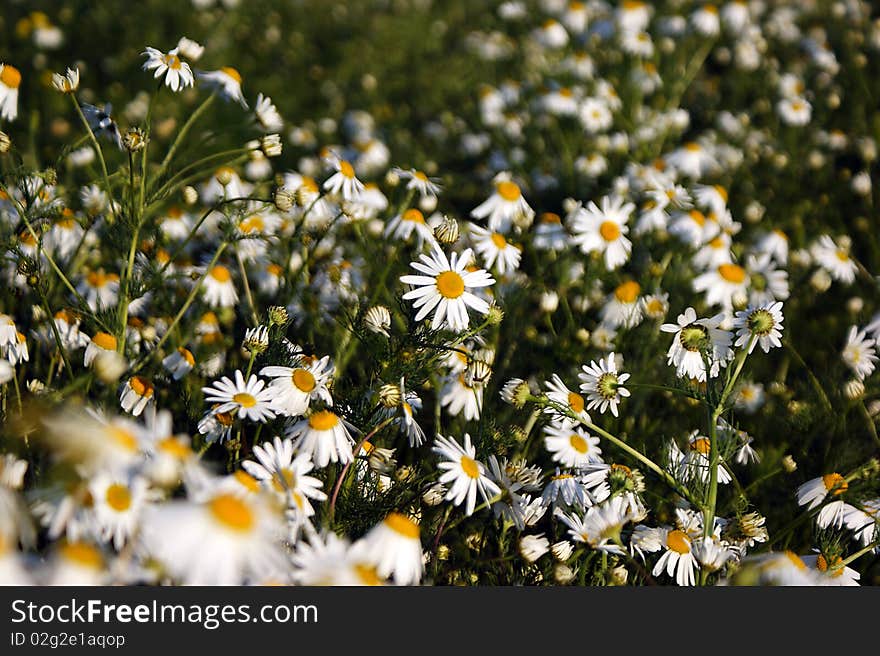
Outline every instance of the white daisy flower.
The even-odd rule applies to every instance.
[[[294,440],[294,447],[298,453],[305,453],[310,454],[316,466],[320,468],[325,467],[331,462],[337,462],[344,465],[354,460],[353,449],[354,441],[350,434],[349,427],[341,417],[329,410],[325,409],[310,413],[307,417],[302,419],[288,429],[286,434]]]
[[[89,341],[84,354],[84,366],[88,367],[102,354],[116,353],[117,345],[117,341],[114,336],[104,332],[97,332]]]
[[[764,254],[768,254],[774,260],[781,265],[786,265],[788,261],[789,247],[789,240],[787,235],[782,231],[778,229],[774,229],[760,237],[757,241],[755,247],[758,252]]]
[[[300,585],[321,586],[377,586],[383,584],[374,564],[368,561],[362,544],[353,547],[347,539],[338,536],[331,531],[324,536],[312,535],[306,540],[300,540],[290,558],[295,568],[292,574],[294,582]]]
[[[145,52],[140,53],[148,58],[143,66],[143,70],[154,70],[154,78],[165,76],[164,82],[173,92],[177,92],[188,86],[193,86],[194,82],[193,73],[188,63],[182,61],[179,56],[179,48],[175,48],[166,53],[151,47],[147,47]]]
[[[586,208],[578,207],[569,217],[569,227],[573,235],[571,243],[579,247],[583,253],[597,252],[603,254],[606,268],[613,271],[628,260],[633,245],[625,235],[628,231],[627,222],[635,206],[632,202],[625,202],[621,196],[613,195],[601,198],[601,209],[592,200]]]
[[[693,281],[693,291],[706,293],[705,302],[709,305],[717,305],[729,310],[736,304],[744,303],[748,299],[747,292],[750,281],[744,268],[736,264],[726,263],[718,266],[713,270],[697,276]]]
[[[467,290],[471,288],[478,288],[492,286],[496,281],[489,273],[482,269],[467,271],[473,256],[470,248],[459,254],[453,252],[449,260],[441,248],[435,247],[432,255],[420,254],[421,262],[412,262],[411,266],[424,275],[407,275],[400,278],[401,283],[417,286],[402,296],[404,300],[415,299],[414,308],[419,309],[414,321],[421,321],[436,308],[432,321],[432,328],[436,330],[445,327],[455,332],[462,332],[469,327],[468,307],[485,315],[489,310],[489,303]]]
[[[698,319],[694,309],[690,306],[677,318],[677,324],[662,324],[661,331],[675,334],[667,354],[668,364],[675,366],[679,377],[687,377],[702,382],[706,380],[706,364],[704,360],[704,352],[709,357],[709,377],[717,377],[721,367],[726,365],[733,356],[733,351],[731,347],[732,336],[730,332],[719,328],[725,317],[722,313],[706,319]]]
[[[500,494],[500,488],[486,475],[486,466],[476,460],[476,453],[469,434],[464,433],[464,446],[459,445],[454,439],[436,435],[435,444],[432,450],[444,459],[437,466],[444,472],[439,479],[440,483],[449,486],[445,499],[457,506],[465,501],[465,512],[468,517],[474,512],[478,492],[486,504],[490,504],[490,497]]]
[[[875,346],[875,339],[868,338],[865,330],[860,330],[855,326],[851,326],[848,333],[846,343],[841,354],[843,361],[854,373],[860,382],[873,373],[878,359]]]
[[[120,404],[123,409],[135,416],[139,416],[148,406],[155,404],[154,392],[155,392],[153,385],[148,379],[140,376],[133,376],[124,383],[120,389]]]
[[[287,505],[306,519],[316,513],[309,500],[324,501],[328,497],[321,489],[323,482],[308,474],[314,467],[309,453],[302,453],[294,457],[294,443],[288,438],[282,439],[276,436],[272,442],[255,445],[252,450],[258,462],[247,460],[242,463],[242,468],[255,479],[259,481],[270,490],[286,501]]]
[[[221,67],[220,69],[208,72],[199,72],[198,77],[205,87],[219,92],[222,97],[233,100],[240,104],[244,109],[248,109],[248,105],[241,90],[242,78],[238,70],[231,67]]]
[[[557,467],[554,475],[550,477],[542,492],[541,502],[545,507],[554,506],[558,507],[563,506],[567,507],[574,506],[578,508],[586,508],[595,504],[597,500],[586,488],[575,474],[567,471],[563,472]],[[589,466],[600,466],[594,464]]]
[[[820,553],[816,555],[808,555],[802,557],[803,562],[810,568],[820,573],[820,584],[831,586],[859,586],[860,573],[850,567],[841,565],[843,558],[839,555],[832,559]]]
[[[783,326],[782,303],[777,301],[763,304],[756,307],[750,307],[745,310],[736,312],[733,323],[733,329],[736,334],[735,347],[745,347],[751,341],[749,348],[749,354],[758,343],[766,354],[773,347],[781,347],[781,333]]]
[[[545,436],[544,441],[545,447],[554,461],[567,468],[581,468],[588,464],[601,462],[601,450],[599,446],[599,438],[591,436],[587,431],[577,427],[571,427],[556,423],[552,423],[544,427]]]
[[[534,216],[534,211],[524,198],[520,187],[509,179],[510,175],[503,173],[496,177],[496,188],[494,193],[485,201],[471,211],[471,217],[478,219],[487,218],[487,226],[489,230],[506,233],[510,231],[513,225],[530,224]]]
[[[641,287],[636,281],[626,281],[616,287],[614,291],[606,300],[600,312],[602,322],[614,328],[633,328],[641,322],[643,317],[643,304],[640,296]]]
[[[356,176],[355,170],[351,163],[336,156],[330,158],[331,165],[334,167],[335,171],[323,184],[323,189],[328,192],[331,196],[339,196],[345,201],[357,201],[364,190],[364,185]]]
[[[827,495],[836,496],[843,494],[848,488],[848,483],[844,477],[837,473],[830,473],[807,481],[799,486],[796,493],[797,501],[798,505],[802,506],[806,505],[809,511],[822,504]]]
[[[369,561],[375,564],[377,573],[382,577],[390,577],[396,585],[417,585],[423,574],[423,558],[420,537],[420,527],[416,522],[399,512],[392,512],[382,522],[371,529],[355,547],[356,551]]]
[[[18,107],[17,109],[18,98],[22,77],[18,68],[8,64],[0,63],[0,115],[4,120],[11,121],[16,120]]]
[[[408,240],[414,232],[417,238],[416,243],[417,247],[421,248],[424,243],[434,244],[435,240],[433,230],[426,221],[422,212],[418,209],[414,208],[410,208],[394,216],[386,225],[383,233],[386,238],[391,237],[404,241]]]
[[[445,380],[440,392],[440,399],[441,407],[445,408],[450,415],[455,416],[462,414],[466,421],[472,421],[478,419],[482,409],[484,386],[473,381],[469,384],[464,373],[451,373]]]
[[[422,198],[429,197],[436,197],[439,193],[441,189],[440,185],[437,183],[438,179],[431,179],[422,171],[415,169],[404,170],[396,167],[393,172],[399,176],[402,181],[406,181],[406,190],[415,190]]]
[[[692,540],[685,532],[678,530],[661,529],[661,548],[666,549],[652,570],[652,575],[657,576],[665,570],[668,576],[674,576],[677,584],[681,586],[695,585],[695,573],[699,566],[692,549]]]
[[[630,516],[620,496],[615,496],[602,503],[588,508],[583,516],[561,514],[557,515],[560,519],[569,529],[569,534],[574,541],[586,544],[597,550],[619,555],[625,555],[619,543],[621,531],[626,523],[630,522]]]
[[[144,509],[151,499],[146,480],[138,477],[130,479],[101,472],[90,481],[89,490],[94,502],[94,508],[96,527],[103,541],[112,541],[114,548],[118,550],[135,535]]]
[[[488,269],[495,267],[498,274],[502,276],[519,268],[521,253],[520,247],[508,242],[504,234],[486,229],[474,224],[470,224],[469,231],[475,249],[483,258],[484,266]]]
[[[588,397],[587,409],[598,408],[602,414],[609,409],[614,416],[618,417],[618,406],[622,397],[629,397],[630,393],[623,385],[631,375],[627,373],[618,373],[614,352],[613,351],[604,359],[600,359],[597,364],[594,360],[589,365],[583,365],[578,377],[582,381],[579,390]]]
[[[275,412],[271,406],[277,392],[270,388],[265,388],[265,382],[252,375],[245,381],[241,370],[235,370],[235,382],[225,376],[211,385],[202,388],[207,402],[220,404],[212,410],[212,414],[233,413],[240,418],[258,422],[263,422],[275,418]]]
[[[270,133],[279,133],[284,126],[284,122],[277,110],[270,97],[264,95],[259,92],[257,99],[254,112],[258,122],[265,132]]]
[[[804,97],[794,97],[792,98],[783,98],[778,101],[776,106],[777,112],[784,123],[795,126],[804,126],[810,122],[812,114],[812,106]]]
[[[586,422],[591,422],[590,416],[586,411],[586,404],[584,398],[579,394],[569,389],[558,375],[554,373],[549,381],[544,383],[548,390],[547,395],[548,399],[569,410]],[[565,415],[560,414],[555,408],[547,407],[544,411],[555,416],[557,420],[566,425],[570,426],[576,423],[573,419]]]
[[[206,303],[212,307],[234,307],[238,300],[238,295],[232,280],[232,275],[229,269],[222,265],[215,265],[205,274],[202,290],[202,295]]]
[[[749,302],[754,305],[775,301],[786,301],[789,296],[788,272],[783,269],[777,269],[770,253],[748,254],[746,260],[746,269],[750,278],[749,297]]]
[[[848,243],[844,245],[838,245],[830,235],[821,235],[816,242],[810,246],[810,253],[816,262],[836,280],[848,284],[853,283],[858,268],[850,255]]]
[[[300,356],[296,367],[270,366],[261,368],[260,375],[273,379],[269,386],[276,394],[272,402],[273,407],[278,413],[294,417],[304,415],[308,409],[312,400],[318,400],[330,406],[334,405],[328,388],[335,368],[330,361],[330,356],[325,356],[320,359]]]
[[[162,360],[163,367],[171,374],[174,380],[179,380],[188,374],[195,366],[195,360],[192,352],[184,347],[179,347]]]

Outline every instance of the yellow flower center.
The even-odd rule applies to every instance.
[[[230,494],[220,494],[212,499],[208,504],[208,508],[213,518],[226,527],[241,532],[247,532],[252,528],[255,522],[255,518],[253,513],[246,503]]]
[[[802,570],[806,570],[807,566],[799,556],[792,551],[786,550],[784,553],[788,559],[797,569]]]
[[[585,405],[584,400],[582,396],[574,392],[570,392],[568,395],[568,403],[570,407],[575,413],[579,413],[583,412]]]
[[[305,393],[310,393],[315,389],[316,385],[315,378],[312,373],[305,369],[298,368],[293,371],[292,378],[292,382],[297,389]]]
[[[466,455],[462,455],[461,458],[460,463],[463,470],[467,476],[473,479],[479,479],[480,474],[478,465],[475,460]]]
[[[106,491],[106,500],[108,505],[117,512],[126,512],[131,506],[132,498],[129,489],[125,486],[121,484],[111,484]]]
[[[455,299],[461,296],[464,292],[465,287],[463,277],[454,271],[444,271],[437,276],[436,281],[436,286],[439,293],[444,297],[450,299]]]
[[[272,485],[275,490],[282,493],[286,491],[295,489],[297,486],[296,476],[294,472],[289,469],[284,468],[273,476]]]
[[[721,264],[718,268],[719,275],[726,281],[736,284],[741,284],[746,279],[746,271],[741,267],[734,264]]]
[[[161,451],[181,460],[187,458],[192,454],[192,450],[185,444],[179,440],[172,437],[168,437],[161,440],[157,443],[157,448]]]
[[[425,222],[424,215],[419,209],[412,208],[405,211],[402,216],[402,220],[411,222],[424,224]]]
[[[382,581],[378,575],[375,567],[364,564],[358,564],[354,566],[354,570],[362,584],[366,586],[377,586],[381,585]]]
[[[193,354],[187,349],[183,347],[179,347],[177,350],[183,359],[191,366],[195,366],[195,360]]]
[[[428,182],[429,180],[427,175],[421,171],[415,171],[413,175],[413,177],[423,182]]]
[[[129,380],[129,386],[137,395],[148,398],[152,396],[154,392],[154,386],[146,379],[139,376],[135,376]]]
[[[507,242],[505,238],[502,234],[496,232],[491,234],[490,239],[497,249],[502,250],[507,247]]]
[[[698,437],[690,444],[690,448],[704,455],[709,455],[711,447],[711,443],[709,439],[705,437]]]
[[[684,147],[687,151],[694,152],[698,152],[701,150],[701,146],[695,142],[689,142],[684,145]]]
[[[518,200],[521,196],[521,191],[518,185],[512,182],[504,181],[497,184],[497,192],[505,201],[512,202]]]
[[[558,214],[550,212],[546,212],[540,215],[540,222],[547,224],[561,224],[561,218]]]
[[[237,470],[233,475],[236,481],[249,491],[254,493],[259,490],[259,484],[256,479],[243,470]]]
[[[837,250],[835,254],[838,259],[842,262],[848,262],[849,260],[849,256],[847,252],[843,250]]]
[[[112,440],[118,445],[128,451],[135,451],[137,448],[137,439],[132,433],[121,427],[112,425],[107,427],[107,433]]]
[[[640,292],[640,285],[633,281],[627,281],[618,286],[615,291],[615,296],[618,301],[629,304],[635,302]]]
[[[239,229],[241,232],[246,234],[254,232],[261,232],[265,230],[265,225],[261,216],[253,215],[243,220],[239,225]]]
[[[314,430],[319,431],[325,431],[330,430],[336,427],[339,421],[337,415],[327,410],[322,410],[312,414],[309,418],[308,422],[310,427]]]
[[[20,86],[21,80],[21,74],[18,69],[10,65],[4,65],[0,71],[0,82],[9,89],[16,89]]]
[[[256,399],[252,394],[241,392],[243,393],[238,393],[233,396],[233,401],[237,403],[241,406],[245,408],[250,408],[254,407],[257,403]]]
[[[610,221],[604,221],[600,226],[599,233],[606,242],[612,242],[619,238],[621,234],[621,230],[617,223]]]
[[[845,492],[848,488],[848,483],[839,473],[832,473],[831,474],[827,474],[822,477],[823,483],[827,491],[836,496]]]
[[[666,541],[669,549],[683,555],[691,552],[690,539],[687,534],[680,530],[673,530],[668,533]]]
[[[59,548],[60,555],[65,559],[74,563],[95,569],[100,569],[103,564],[103,558],[99,550],[95,547],[89,544],[80,542],[74,542],[65,544]]]
[[[418,539],[420,535],[420,526],[401,513],[393,512],[388,515],[384,521],[385,525],[400,535],[407,538],[414,539]]]
[[[840,577],[844,572],[844,567],[839,567],[835,569],[833,568],[843,561],[839,555],[833,559],[831,564],[829,564],[824,554],[820,554],[817,558],[816,564],[817,568],[820,572],[827,573],[831,570],[828,575],[832,577]]]
[[[350,179],[355,178],[355,172],[353,166],[348,162],[343,160],[339,164],[339,169],[342,175]]]
[[[231,279],[231,275],[228,269],[221,265],[216,265],[211,269],[210,276],[218,282],[223,283],[228,283]]]
[[[170,69],[179,70],[181,67],[181,61],[177,55],[167,54],[162,57],[164,62]]]
[[[589,449],[589,445],[586,439],[581,436],[577,434],[572,434],[569,439],[571,447],[577,451],[582,454],[586,454]]]
[[[239,86],[242,82],[242,78],[239,72],[235,68],[229,67],[221,67],[220,70],[234,80]]]

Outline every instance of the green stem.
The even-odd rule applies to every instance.
[[[252,321],[254,326],[259,326],[259,318],[255,306],[249,283],[244,263],[236,246],[235,253],[244,288],[247,301],[250,309]]]
[[[83,112],[78,100],[75,94],[69,94],[73,102],[75,108],[90,138],[98,156],[102,171],[105,188],[111,208],[112,206],[113,196],[106,164],[104,157],[102,148],[97,139]]]
[[[65,351],[62,340],[44,292],[40,286],[38,288],[41,304],[48,318],[60,357],[62,358],[65,369],[70,377],[73,378],[73,371]]]
[[[179,132],[162,162],[153,180],[159,180],[172,160],[183,140],[191,128],[198,119],[206,110],[214,100],[216,94],[212,93],[202,103],[190,116]]]

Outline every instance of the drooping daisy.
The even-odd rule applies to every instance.
[[[147,56],[147,60],[143,66],[143,70],[154,70],[154,78],[165,76],[164,82],[174,93],[194,84],[194,76],[189,64],[181,60],[179,56],[179,48],[175,48],[165,53],[148,46],[142,55]]]
[[[328,355],[320,359],[314,358],[300,357],[296,367],[269,366],[261,369],[260,375],[273,379],[269,386],[277,394],[272,402],[273,408],[282,414],[294,417],[304,415],[312,400],[319,400],[332,407],[333,403],[328,387],[333,375],[334,368]]]
[[[238,295],[232,280],[232,275],[230,271],[227,267],[219,264],[212,267],[205,275],[202,290],[202,295],[206,303],[213,307],[232,307],[238,302]]]
[[[682,586],[695,584],[695,573],[699,566],[692,549],[692,539],[684,532],[678,529],[672,530],[664,529],[661,538],[661,548],[666,549],[652,570],[652,575],[657,576],[665,570],[668,576],[674,576],[677,584]]]
[[[402,181],[406,181],[406,190],[414,190],[422,197],[436,197],[442,189],[438,183],[439,178],[435,179],[429,178],[425,173],[420,170],[414,169],[405,170],[395,167],[394,172],[399,176]]]
[[[174,380],[179,380],[188,374],[195,367],[195,359],[191,351],[184,347],[179,347],[162,360],[163,367],[171,374]]]
[[[773,347],[781,347],[781,335],[783,318],[781,302],[771,302],[736,312],[734,319],[733,328],[736,334],[735,347],[744,347],[749,344],[749,354],[758,343],[766,354]]]
[[[545,385],[548,389],[547,396],[550,400],[567,409],[586,422],[592,421],[586,411],[586,404],[584,398],[579,394],[569,389],[558,375],[554,373],[549,381],[545,381]],[[576,423],[574,420],[566,415],[561,414],[555,408],[547,407],[544,411],[556,416],[563,423],[569,425]]]
[[[419,309],[414,321],[420,321],[430,314],[436,308],[432,321],[432,328],[436,330],[445,327],[455,332],[462,332],[469,327],[468,307],[486,315],[490,304],[467,289],[487,287],[495,284],[495,279],[483,269],[468,271],[473,255],[470,248],[459,254],[454,252],[449,259],[439,247],[435,246],[432,255],[420,254],[421,262],[412,262],[411,266],[424,275],[406,275],[399,278],[402,283],[416,286],[416,288],[404,294],[403,299],[408,300],[415,299],[413,307]]]
[[[465,515],[470,516],[474,511],[478,492],[486,504],[490,505],[490,497],[500,494],[500,488],[486,475],[486,466],[476,460],[476,451],[471,442],[470,434],[465,433],[463,446],[459,445],[454,439],[436,435],[435,444],[432,450],[444,459],[437,465],[444,473],[439,477],[439,482],[449,487],[445,499],[457,506],[465,501]]]
[[[356,176],[355,170],[351,163],[336,156],[330,158],[330,163],[336,171],[323,183],[323,189],[333,196],[339,196],[346,201],[357,201],[364,189],[364,185]]]
[[[355,547],[355,550],[369,561],[374,563],[378,574],[382,577],[390,577],[396,585],[415,585],[420,581],[423,573],[423,560],[420,536],[420,528],[417,523],[402,513],[392,512],[379,524],[373,527]]]
[[[557,466],[554,475],[550,476],[542,492],[541,501],[544,506],[567,507],[573,506],[580,509],[586,508],[595,504],[597,500],[586,488],[582,483],[579,477],[569,471],[562,472]],[[600,466],[597,464],[592,464],[588,466]]]
[[[245,381],[241,371],[236,369],[234,382],[226,376],[209,386],[202,388],[207,402],[220,404],[211,411],[216,415],[222,413],[232,413],[243,419],[259,422],[264,422],[275,417],[275,411],[271,408],[272,401],[276,395],[275,389],[265,388],[265,382],[252,375]]]
[[[544,443],[553,460],[568,468],[581,468],[590,463],[601,462],[601,448],[599,448],[599,438],[592,436],[581,428],[567,426],[556,423],[551,423],[544,428],[545,437]]]
[[[248,105],[244,97],[241,89],[242,81],[242,77],[238,70],[231,67],[226,66],[214,71],[204,72],[198,72],[198,77],[201,83],[207,88],[219,92],[222,97],[227,100],[233,100],[241,105],[244,109],[248,109]]]
[[[103,353],[116,353],[117,341],[114,336],[104,332],[97,332],[90,340],[87,346],[84,355],[84,366],[89,367],[96,358]]]
[[[760,237],[757,241],[755,247],[759,253],[767,254],[778,263],[784,266],[788,263],[789,243],[788,236],[782,231],[778,229],[774,229]]]
[[[841,354],[843,361],[854,373],[858,380],[862,381],[874,371],[878,358],[875,347],[875,340],[867,337],[866,330],[860,330],[855,326],[851,326],[848,332],[846,343]]]
[[[288,438],[282,439],[276,436],[273,441],[255,445],[252,450],[258,462],[247,460],[242,463],[242,468],[285,501],[290,507],[305,518],[312,517],[316,513],[309,500],[323,501],[328,497],[321,489],[323,482],[308,474],[314,467],[310,454],[302,453],[294,457],[293,441]]]
[[[702,382],[706,380],[706,364],[703,357],[705,352],[709,361],[709,377],[717,377],[722,366],[726,366],[734,354],[731,347],[732,335],[729,331],[718,328],[724,320],[724,315],[720,314],[710,318],[698,320],[694,309],[690,307],[677,317],[677,324],[662,324],[661,331],[675,334],[667,354],[668,364],[675,366],[679,377],[687,377]]]
[[[737,264],[727,263],[718,265],[715,269],[697,276],[693,282],[693,291],[706,293],[705,302],[709,305],[717,305],[729,310],[736,304],[742,305],[748,300],[747,292],[749,284],[749,280],[745,269]]]
[[[604,359],[600,359],[597,364],[594,360],[589,365],[583,365],[578,377],[582,382],[579,390],[588,397],[587,409],[598,408],[602,414],[609,409],[614,416],[618,417],[618,406],[622,397],[629,397],[630,393],[623,385],[631,375],[627,373],[618,373],[614,352],[613,351]]]
[[[561,218],[558,214],[550,212],[545,212],[540,215],[533,234],[532,245],[539,250],[545,250],[560,251],[566,248],[568,240],[568,236],[562,222]]]
[[[446,377],[444,384],[440,392],[440,402],[450,415],[455,416],[462,414],[466,421],[471,421],[479,418],[482,408],[484,386],[473,381],[469,383],[464,373],[453,373]]]
[[[284,125],[284,121],[278,112],[270,97],[264,95],[259,92],[254,110],[257,120],[265,132],[272,133],[280,132]]]
[[[601,198],[601,208],[592,200],[586,208],[580,207],[569,216],[569,226],[573,236],[570,243],[579,247],[583,253],[597,252],[603,255],[606,268],[611,271],[626,262],[630,255],[632,244],[626,236],[628,229],[627,222],[636,205],[625,201],[622,196],[615,195]]]
[[[123,409],[135,416],[139,416],[148,405],[155,403],[153,384],[147,379],[141,376],[133,376],[122,385],[120,391],[120,404]]]
[[[707,146],[697,142],[691,141],[665,156],[665,160],[668,165],[685,176],[698,180],[718,166],[717,160]]]
[[[489,269],[495,267],[499,275],[514,271],[519,267],[521,255],[521,249],[507,240],[504,234],[486,229],[474,224],[470,224],[469,231],[476,251],[482,256],[485,267]]]
[[[308,417],[302,419],[287,430],[287,435],[294,440],[294,447],[297,452],[310,454],[317,467],[325,467],[331,462],[338,462],[343,465],[352,461],[354,457],[352,448],[354,441],[344,420],[332,411],[325,409],[312,412]]]
[[[108,309],[113,307],[117,304],[120,285],[120,280],[118,275],[114,273],[107,273],[102,269],[97,269],[89,272],[77,286],[77,290],[85,299],[89,307],[93,311]]]
[[[615,496],[600,504],[594,505],[587,509],[584,515],[569,515],[563,514],[557,515],[569,529],[569,534],[574,541],[586,544],[597,550],[622,556],[624,552],[619,543],[621,539],[620,535],[624,525],[630,521],[630,517],[622,502],[621,497]]]
[[[8,121],[12,121],[16,119],[17,115],[17,108],[19,89],[22,77],[20,71],[15,67],[8,64],[0,63],[0,117]]]
[[[417,238],[416,245],[420,248],[426,242],[432,245],[435,241],[433,230],[426,221],[422,212],[418,209],[414,208],[410,208],[394,216],[387,224],[384,231],[384,236],[407,241],[414,232]]]
[[[471,211],[471,217],[478,219],[487,218],[487,226],[490,231],[508,233],[514,225],[530,224],[534,216],[534,211],[523,197],[521,189],[516,183],[510,180],[509,174],[502,174],[497,175],[495,183],[496,188],[494,193],[485,201]]]
[[[636,281],[627,281],[617,286],[612,294],[608,296],[602,308],[600,315],[603,323],[615,328],[632,328],[639,324],[643,317],[643,304],[640,295],[642,289]]]
[[[698,431],[693,431],[689,436],[687,453],[682,453],[680,463],[675,469],[680,473],[682,478],[686,480],[699,480],[705,483],[709,481],[711,474],[711,443],[708,437],[700,435]],[[716,479],[719,484],[728,484],[733,479],[724,464],[724,460],[719,456]]]
[[[844,493],[848,488],[848,483],[844,477],[837,473],[830,473],[807,481],[799,486],[796,493],[797,501],[798,505],[802,506],[806,505],[808,510],[812,510],[822,504],[827,495],[838,496]]]

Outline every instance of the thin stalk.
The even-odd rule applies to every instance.
[[[250,309],[252,321],[254,326],[259,326],[259,321],[248,279],[244,263],[236,246],[235,253],[244,288],[247,301]]]
[[[58,351],[63,362],[64,367],[70,377],[73,378],[73,371],[65,351],[57,325],[56,325],[45,295],[41,287],[38,288],[41,304],[48,318],[56,344]]]
[[[106,191],[108,195],[108,200],[112,203],[113,197],[112,190],[110,185],[108,172],[102,149],[96,137],[83,112],[76,95],[72,93],[70,96],[73,102],[75,108],[90,138],[98,156],[102,171]]]
[[[187,121],[182,127],[168,151],[159,168],[154,179],[158,180],[162,175],[172,160],[183,140],[191,128],[198,119],[206,110],[214,100],[216,94],[212,93],[202,103],[189,117]]]

